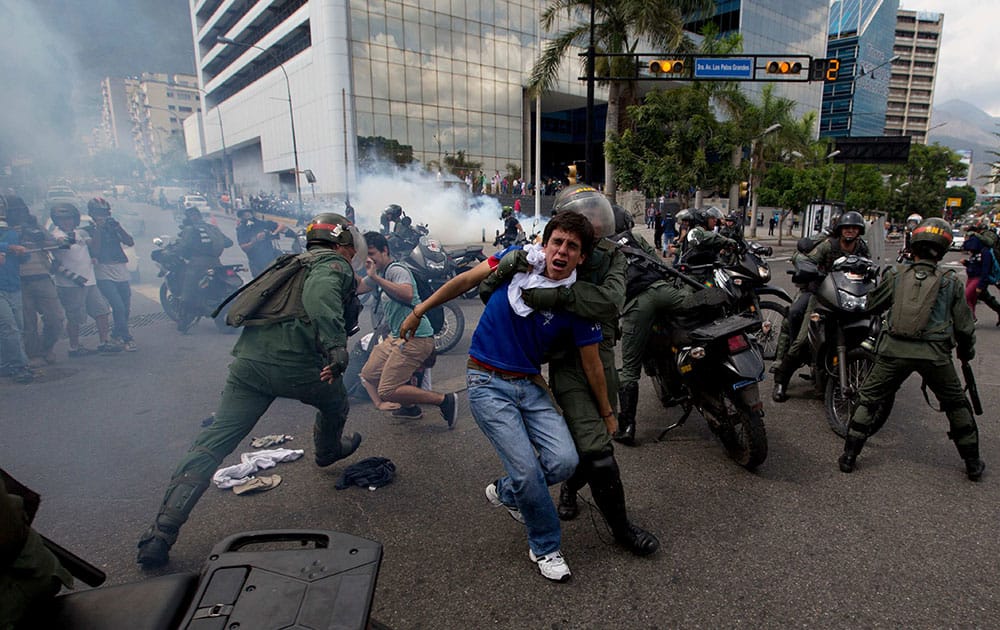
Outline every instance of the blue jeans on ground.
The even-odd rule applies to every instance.
[[[508,475],[498,480],[497,489],[501,501],[507,505],[516,505],[525,519],[530,549],[537,557],[560,550],[561,538],[560,522],[548,488],[569,478],[577,467],[578,457],[572,437],[563,418],[555,408],[549,393],[528,379],[504,379],[493,373],[469,368],[467,372],[468,395],[472,412],[476,422],[495,448]]]
[[[119,282],[108,280],[96,280],[97,285],[102,294],[108,302],[112,310],[113,320],[112,335],[124,342],[132,341],[132,337],[129,333],[128,325],[130,314],[130,284],[126,281]]]
[[[20,291],[0,291],[0,367],[5,374],[12,374],[26,368],[28,363],[28,359],[25,353],[22,336],[23,326],[23,314],[22,297]]]

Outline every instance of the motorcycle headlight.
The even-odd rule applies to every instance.
[[[769,279],[770,277],[770,272],[769,267],[765,266],[758,266],[758,274],[760,278],[764,278]]]
[[[845,291],[841,290],[839,292],[839,299],[841,307],[847,310],[864,310],[867,304],[867,296],[855,296]]]

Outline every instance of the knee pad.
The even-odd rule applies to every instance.
[[[973,418],[970,424],[955,428],[947,433],[947,436],[953,441],[957,443],[964,438],[971,436],[976,436],[978,442],[978,428]]]

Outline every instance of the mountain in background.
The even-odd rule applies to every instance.
[[[972,184],[979,190],[983,188],[990,173],[990,163],[1000,160],[999,156],[991,155],[990,151],[1000,152],[1000,137],[993,134],[1000,133],[1000,118],[992,116],[974,105],[961,100],[950,100],[934,106],[931,122],[931,127],[942,125],[929,133],[929,141],[956,150],[973,150]]]

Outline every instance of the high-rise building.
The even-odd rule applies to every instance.
[[[469,161],[480,163],[487,176],[511,163],[531,174],[531,111],[534,105],[523,88],[539,52],[539,18],[544,0],[511,0],[503,3],[399,0],[265,0],[233,3],[220,0],[192,0],[191,7],[198,84],[203,91],[204,112],[185,121],[185,137],[189,158],[222,158],[221,119],[237,192],[296,191],[295,169],[313,171],[317,195],[338,196],[355,189],[356,172],[367,156],[359,154],[359,138],[365,146],[397,147],[426,165],[461,154]],[[543,99],[543,146],[547,135],[568,146],[583,144],[578,114],[586,91],[575,59],[568,55],[555,89]]]
[[[926,143],[932,112],[934,87],[943,26],[943,13],[909,11],[900,9],[897,13],[894,47],[893,51],[895,59],[892,63],[888,97],[888,107],[884,135],[910,135],[915,142]]]
[[[134,155],[135,149],[132,139],[132,122],[130,118],[126,80],[121,78],[105,77],[101,82],[102,110],[100,124],[96,130],[94,144],[98,150],[119,150]]]
[[[826,50],[826,28],[829,12],[829,0],[716,0],[715,15],[687,24],[686,29],[698,33],[706,21],[714,22],[721,34],[739,33],[743,38],[743,53],[761,55],[808,55],[814,58],[824,58]],[[794,114],[798,117],[819,110],[822,97],[822,84],[809,82],[774,82],[773,95],[790,99],[796,103]],[[742,83],[742,89],[753,97],[758,97],[766,82]]]
[[[144,73],[127,80],[128,105],[132,122],[132,135],[138,157],[148,165],[156,163],[164,153],[169,151],[171,143],[183,148],[183,120],[200,110],[200,96],[194,75],[153,73]]]
[[[834,0],[830,8],[827,55],[841,61],[838,80],[824,85],[819,135],[829,137],[848,137],[881,136],[885,127],[887,103],[896,27],[898,0]]]

